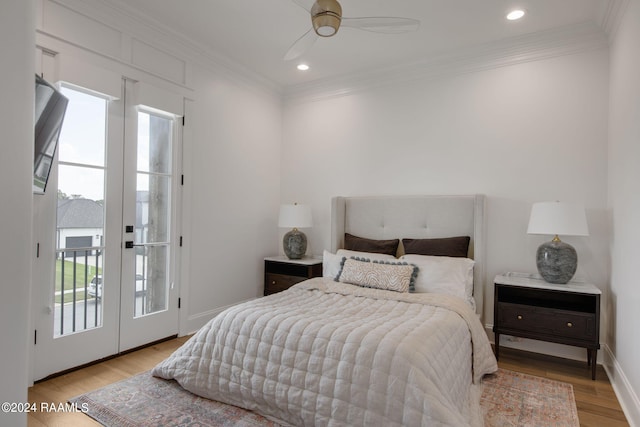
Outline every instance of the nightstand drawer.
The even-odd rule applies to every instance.
[[[305,277],[284,275],[271,273],[267,273],[266,276],[265,290],[265,294],[277,293],[287,289],[295,284],[308,279]]]
[[[596,321],[595,314],[570,311],[508,303],[499,303],[497,309],[500,328],[547,335],[557,337],[563,337],[576,340],[592,341],[596,339]]]
[[[295,284],[310,278],[322,276],[322,260],[313,258],[305,258],[298,260],[292,260],[280,255],[279,257],[269,257],[265,258],[264,295],[268,295],[286,290]]]

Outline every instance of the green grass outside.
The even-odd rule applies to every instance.
[[[77,263],[75,265],[76,300],[84,300],[84,293],[85,279],[88,287],[91,280],[97,274],[102,274],[102,269],[93,266]],[[71,261],[58,259],[56,262],[56,275],[55,292],[60,292],[62,283],[62,269],[64,264],[64,290],[73,290],[74,274],[74,263]],[[64,303],[73,302],[73,293],[64,294]],[[61,296],[56,294],[55,303],[60,303]],[[95,262],[95,257],[89,257],[89,261]],[[94,298],[90,296],[89,298]]]

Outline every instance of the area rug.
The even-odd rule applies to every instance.
[[[487,376],[483,379],[484,387],[480,403],[485,415],[485,426],[500,427],[514,426],[525,427],[580,427],[572,384],[501,369],[495,374]]]
[[[107,427],[148,427],[187,426],[209,427],[226,426],[278,426],[278,424],[259,415],[236,407],[199,397],[183,389],[174,381],[169,381],[153,377],[148,371],[133,377],[74,398],[69,401],[85,411],[87,415]],[[496,374],[485,377],[481,405],[485,414],[485,426],[500,427],[514,426],[531,427],[575,427],[579,425],[573,390],[570,384],[501,369]]]

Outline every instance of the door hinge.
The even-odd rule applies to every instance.
[[[180,236],[179,241],[179,246],[182,247],[183,245],[183,238],[184,237]]]
[[[178,309],[182,308],[181,307],[181,298],[178,298]]]
[[[37,330],[34,330],[34,345],[38,344],[37,343]]]

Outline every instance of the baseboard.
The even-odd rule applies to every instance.
[[[610,349],[607,345],[603,345],[603,366],[608,376],[620,404],[631,427],[640,427],[640,399],[638,395],[633,389],[627,377],[624,373],[620,365]]]
[[[631,385],[608,345],[601,343],[601,350],[598,352],[597,363],[602,364],[609,379],[613,389],[630,426],[633,427],[640,427],[640,399],[637,394],[633,389]],[[504,347],[511,348],[558,357],[576,360],[586,360],[586,354],[584,349],[558,344],[501,335],[501,341],[500,348]],[[492,344],[495,344],[495,336],[492,330],[492,325],[485,325],[485,330]]]

